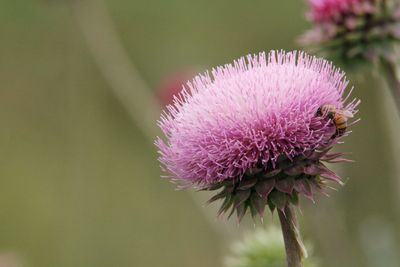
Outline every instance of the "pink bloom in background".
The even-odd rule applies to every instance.
[[[25,261],[24,261],[20,255],[12,253],[1,253],[0,256],[0,267],[19,267],[28,266]]]
[[[348,16],[365,14],[372,13],[374,9],[373,0],[309,0],[311,10],[309,14],[309,18],[315,23],[336,22],[342,21],[343,17]]]
[[[389,58],[395,61],[398,56],[395,47],[400,42],[400,15],[399,17],[400,4],[400,0],[308,0],[310,9],[307,15],[308,19],[313,23],[312,28],[299,38],[299,42],[312,51],[322,53],[326,56],[340,60],[348,67],[356,67],[361,63],[369,63],[378,62],[383,58]]]
[[[171,74],[165,77],[161,82],[157,89],[156,97],[162,106],[165,106],[173,103],[174,96],[178,95],[180,93],[187,81],[193,78],[195,73],[192,71],[187,70],[183,70],[176,73]]]
[[[265,166],[271,163],[271,168],[275,165],[279,156],[284,155],[291,158],[313,150],[329,142],[335,130],[334,124],[326,122],[324,118],[316,116],[317,109],[326,103],[343,109],[343,97],[347,84],[343,72],[334,68],[329,62],[301,53],[297,56],[295,52],[272,52],[267,55],[263,52],[257,56],[249,56],[213,70],[211,76],[207,73],[196,77],[173,105],[168,106],[159,123],[166,136],[166,142],[159,138],[156,142],[160,152],[160,160],[174,178],[200,185],[207,185],[229,179],[241,178],[245,173],[261,164]],[[346,108],[352,110],[355,106],[351,104]]]

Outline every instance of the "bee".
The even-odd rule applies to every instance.
[[[354,116],[353,115],[350,111],[336,108],[334,105],[324,105],[320,107],[319,107],[317,111],[317,116],[325,116],[333,121],[336,127],[336,132],[334,136],[332,137],[335,137],[343,135],[346,131],[348,118],[352,118]]]

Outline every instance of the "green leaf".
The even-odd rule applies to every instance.
[[[287,196],[286,194],[279,191],[273,190],[269,196],[269,198],[275,206],[279,209],[283,209],[287,203]]]
[[[290,197],[290,201],[292,204],[297,206],[299,203],[299,199],[298,194],[297,192],[293,192],[291,196]]]
[[[269,208],[272,213],[273,213],[276,207],[269,198],[267,201],[267,203]]]
[[[236,208],[242,204],[250,197],[251,191],[252,190],[248,190],[244,191],[239,191],[235,192],[234,196],[234,207]]]
[[[240,223],[245,214],[247,209],[247,205],[244,203],[242,203],[242,204],[236,207],[237,218],[239,223]]]
[[[267,172],[262,174],[261,177],[266,178],[270,178],[275,176],[281,172],[283,170],[279,169],[275,169],[271,171],[269,171]]]
[[[251,205],[249,206],[251,214],[253,220],[255,221],[257,214],[258,214],[257,211],[253,205]]]
[[[273,189],[275,185],[275,179],[266,179],[261,181],[260,181],[256,184],[255,189],[258,194],[264,199],[267,199],[268,196]]]
[[[226,213],[233,204],[233,197],[230,195],[226,197],[223,203],[218,211],[217,215],[219,216],[220,215],[223,213]]]
[[[256,177],[243,177],[243,178],[239,183],[237,190],[247,190],[253,187],[257,182],[258,181]]]
[[[276,189],[282,192],[290,194],[292,193],[295,183],[295,179],[292,177],[288,177],[276,181],[276,186],[275,184]]]
[[[250,198],[250,203],[251,203],[250,207],[255,209],[255,211],[260,215],[258,216],[263,217],[266,203],[266,201],[261,198],[258,194],[254,193],[253,193]]]
[[[233,190],[233,188],[229,187],[224,188],[220,193],[219,193],[210,198],[207,202],[207,203],[211,203],[217,200],[225,197],[231,194]]]

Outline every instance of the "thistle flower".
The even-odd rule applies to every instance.
[[[301,43],[311,48],[324,51],[330,56],[341,59],[344,63],[352,65],[356,62],[375,61],[383,57],[393,59],[395,55],[394,45],[399,43],[400,39],[400,7],[396,0],[308,0],[310,7],[310,11],[307,16],[313,25],[313,29],[305,33],[300,39]]]
[[[180,187],[193,187],[205,190],[222,190],[209,201],[224,199],[218,214],[236,211],[239,221],[249,209],[254,218],[258,213],[262,218],[266,204],[272,210],[278,208],[281,212],[290,203],[297,203],[299,193],[311,199],[315,193],[322,191],[329,180],[341,184],[341,179],[322,162],[346,162],[341,153],[329,154],[329,149],[348,133],[337,128],[337,114],[332,111],[323,111],[322,107],[345,111],[349,114],[354,114],[358,101],[354,100],[346,104],[347,97],[345,92],[348,83],[343,72],[333,67],[331,63],[308,55],[304,53],[271,51],[267,56],[265,53],[240,59],[231,64],[213,69],[211,75],[207,72],[194,78],[175,99],[174,104],[168,106],[161,117],[159,124],[166,137],[165,141],[158,137],[156,141],[160,156],[159,160],[170,174],[169,179],[180,183]]]

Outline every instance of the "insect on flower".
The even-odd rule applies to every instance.
[[[338,109],[333,105],[322,105],[317,111],[317,115],[320,116],[326,116],[331,119],[334,123],[336,127],[336,132],[334,136],[332,137],[340,136],[344,134],[347,128],[347,123],[348,119],[353,117],[353,115],[350,111],[342,109]]]

